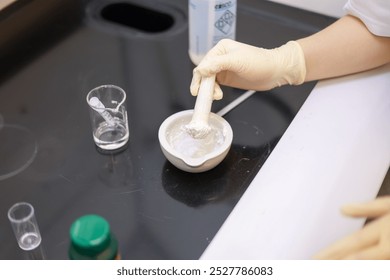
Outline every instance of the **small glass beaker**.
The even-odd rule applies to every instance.
[[[8,213],[8,217],[12,226],[17,241],[20,248],[27,251],[32,250],[36,248],[40,245],[41,241],[41,237],[36,219],[34,213],[34,209],[32,205],[26,202],[20,202],[15,204],[9,209]]]
[[[93,138],[97,146],[104,150],[115,150],[121,148],[128,142],[129,136],[128,120],[127,116],[126,99],[126,92],[121,88],[114,85],[102,85],[91,90],[87,95],[86,99],[90,108],[90,112],[92,128]]]

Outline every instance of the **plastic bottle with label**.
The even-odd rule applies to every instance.
[[[192,62],[197,66],[207,52],[220,40],[226,38],[235,40],[236,27],[237,0],[189,0],[189,55]]]
[[[117,240],[111,231],[109,223],[102,217],[97,215],[85,215],[74,221],[70,229],[70,236],[71,242],[69,250],[69,258],[75,260],[111,260],[120,259],[118,251],[118,244]]]

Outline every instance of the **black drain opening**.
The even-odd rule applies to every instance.
[[[106,20],[140,30],[141,31],[151,33],[156,33],[165,31],[172,27],[174,23],[174,18],[168,14],[163,13],[154,10],[139,6],[129,3],[114,3],[104,7],[101,12],[102,17]]]

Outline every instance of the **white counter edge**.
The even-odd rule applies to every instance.
[[[375,198],[390,164],[390,64],[384,67],[360,74],[319,82],[311,93],[269,157],[200,259],[309,259],[314,253],[346,235],[355,231],[362,227],[364,220],[343,217],[339,211],[340,206],[346,203],[364,201]]]

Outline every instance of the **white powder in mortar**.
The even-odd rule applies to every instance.
[[[188,132],[184,124],[180,124],[182,125],[177,125],[171,129],[171,131],[167,133],[167,139],[173,149],[184,156],[188,158],[199,158],[204,156],[216,150],[223,144],[225,140],[225,136],[223,132],[219,129],[211,125],[210,126],[210,130],[204,138],[193,138]]]

